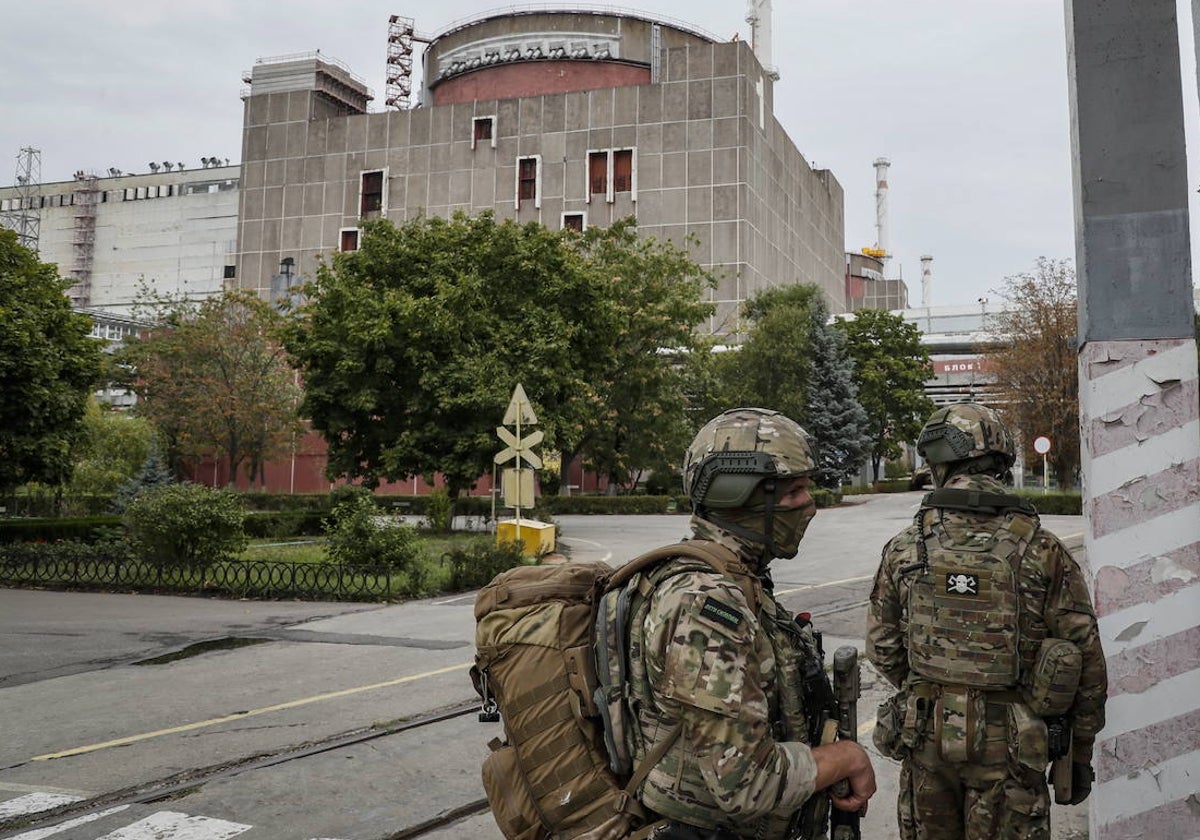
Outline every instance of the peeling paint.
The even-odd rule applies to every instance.
[[[1197,578],[1197,574],[1191,570],[1184,567],[1171,556],[1156,557],[1151,570],[1151,583],[1158,584],[1172,582],[1178,582],[1187,583]]]
[[[1147,621],[1139,621],[1127,627],[1114,638],[1118,641],[1127,641],[1140,635],[1149,622]]]

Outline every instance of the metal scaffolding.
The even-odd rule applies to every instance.
[[[412,75],[414,31],[414,19],[391,14],[389,21],[385,106],[389,109],[403,110],[409,107],[412,88]]]

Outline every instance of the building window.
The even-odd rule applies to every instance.
[[[495,129],[495,116],[485,116],[483,117],[476,117],[473,122],[472,149],[478,145],[485,142],[494,148],[496,144]]]
[[[359,229],[355,228],[343,228],[340,232],[339,250],[343,252],[350,252],[359,250]]]
[[[562,215],[562,228],[579,232],[583,232],[586,228],[586,214],[581,212],[564,212]]]
[[[601,195],[609,202],[613,202],[615,193],[630,192],[632,200],[636,201],[635,149],[624,149],[592,151],[588,153],[587,186],[588,202],[593,196]]]
[[[360,188],[360,217],[367,218],[386,212],[385,193],[386,173],[383,169],[361,173]]]
[[[633,160],[633,149],[623,149],[613,151],[613,192],[632,192]]]
[[[608,152],[604,151],[588,152],[588,193],[589,197],[597,194],[607,196],[608,190]]]
[[[517,158],[517,195],[516,206],[519,210],[522,201],[533,201],[535,207],[540,207],[540,167],[541,161],[540,156]]]
[[[236,265],[226,265],[222,268],[224,269],[223,278],[226,279],[232,279],[236,277]]]

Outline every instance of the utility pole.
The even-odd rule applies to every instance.
[[[1176,0],[1065,0],[1072,126],[1079,305],[1079,368],[1085,543],[1109,677],[1107,724],[1098,739],[1092,762],[1098,778],[1089,802],[1091,838],[1197,837],[1196,770],[1200,763],[1200,502],[1200,412],[1189,235],[1188,194]]]

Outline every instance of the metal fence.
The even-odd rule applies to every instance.
[[[385,567],[344,565],[328,563],[299,563],[272,561],[226,561],[203,567],[186,567],[121,558],[117,559],[98,557],[36,558],[0,554],[0,586],[33,586],[178,592],[248,597],[326,600],[386,601],[400,595],[399,573]]]

